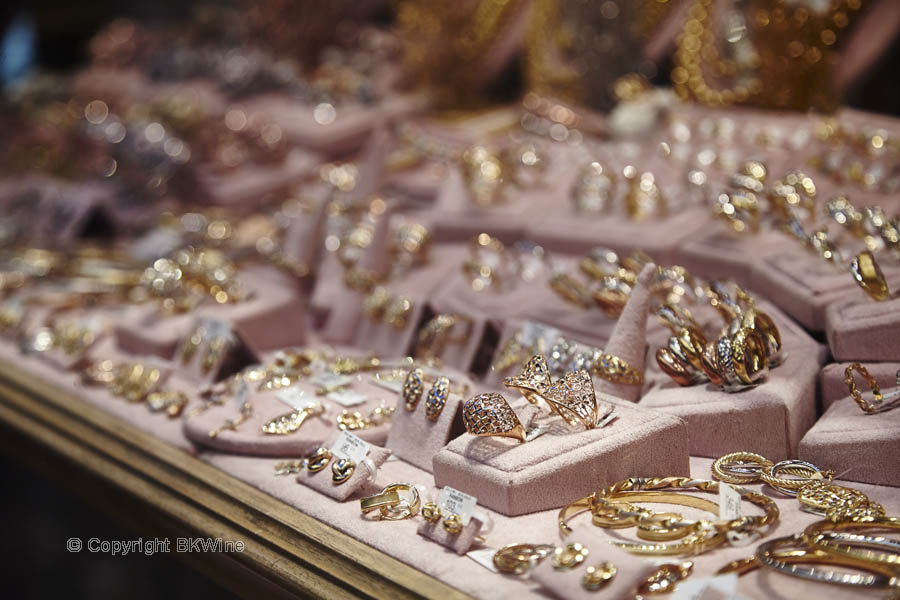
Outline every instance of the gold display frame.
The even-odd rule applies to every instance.
[[[180,559],[241,597],[293,598],[297,597],[403,599],[408,598],[461,599],[469,596],[307,515],[303,512],[78,398],[75,394],[39,379],[4,361],[0,365],[0,447],[41,473],[57,480],[100,510],[144,535],[159,537],[201,536],[244,541],[243,553],[176,553]]]

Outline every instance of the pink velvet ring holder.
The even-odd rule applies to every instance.
[[[772,317],[781,333],[784,357],[783,363],[770,370],[765,381],[756,387],[733,393],[726,392],[710,384],[702,384],[685,387],[679,386],[660,370],[655,360],[649,361],[646,376],[656,384],[641,398],[640,405],[678,416],[687,423],[690,434],[690,455],[716,457],[738,450],[753,451],[776,461],[795,457],[799,441],[816,420],[816,383],[818,372],[825,359],[825,349],[814,340],[798,325],[767,303],[759,301],[758,306]],[[651,353],[665,345],[667,333],[651,339]]]
[[[604,427],[590,430],[580,430],[565,423],[561,418],[544,414],[536,422],[547,427],[546,433],[524,443],[507,438],[477,437],[467,433],[453,440],[434,457],[434,473],[436,486],[449,486],[477,497],[481,505],[505,515],[512,516],[561,507],[569,499],[585,496],[597,489],[630,476],[689,475],[688,432],[683,420],[659,411],[649,410],[598,392],[598,401],[614,404],[616,419]]]
[[[458,249],[446,246],[439,246],[431,249],[429,255],[429,264],[422,268],[412,270],[400,278],[385,286],[389,299],[385,311],[391,311],[391,303],[407,299],[410,303],[408,311],[402,321],[394,322],[387,318],[385,312],[380,312],[373,315],[363,310],[353,337],[356,346],[366,348],[380,355],[394,355],[411,353],[414,349],[417,331],[426,318],[428,299],[433,296],[444,280],[454,272],[459,256]],[[353,301],[360,302],[356,297]]]
[[[460,555],[466,554],[475,542],[485,524],[480,519],[473,515],[467,524],[457,533],[448,532],[443,526],[443,517],[435,522],[422,521],[417,528],[417,534],[451,550]]]
[[[900,361],[900,297],[896,296],[888,300],[877,302],[869,298],[862,289],[854,285],[846,300],[828,307],[826,314],[826,332],[829,346],[835,359],[841,361],[873,361],[896,362]],[[884,268],[890,291],[895,293],[900,291],[900,276],[890,277]]]
[[[900,486],[900,428],[900,408],[895,408],[881,413],[865,414],[853,398],[846,397],[833,403],[801,440],[798,452],[799,458],[835,471],[843,479],[858,482],[892,486]],[[881,388],[885,398],[896,397],[897,387]],[[872,401],[872,391],[863,392],[863,397]]]
[[[256,266],[242,270],[238,277],[242,287],[250,293],[249,297],[240,302],[224,305],[203,304],[191,314],[168,316],[161,313],[156,305],[143,305],[128,310],[132,318],[122,319],[122,324],[116,328],[117,343],[122,350],[137,354],[150,354],[172,359],[185,336],[189,334],[196,317],[206,317],[228,322],[250,351],[256,353],[284,347],[303,345],[306,340],[306,300],[291,277],[271,267]]]
[[[332,499],[342,502],[359,492],[371,486],[375,478],[369,467],[363,464],[356,465],[350,477],[342,483],[337,483],[333,480],[331,462],[336,459],[332,457],[327,466],[319,472],[310,472],[306,467],[296,476],[296,481]],[[391,454],[390,450],[376,446],[370,446],[366,459],[370,460],[376,471],[384,464]],[[321,446],[330,448],[339,436],[335,435],[330,438]]]
[[[727,223],[707,220],[704,232],[698,233],[694,239],[684,240],[682,245],[675,250],[673,260],[693,273],[701,274],[708,279],[727,278],[742,282],[752,281],[753,273],[753,264],[771,255],[776,255],[794,243],[782,233],[765,231],[744,235],[734,232]]]
[[[570,569],[558,569],[554,567],[552,555],[544,559],[530,574],[530,579],[538,583],[542,592],[560,600],[585,599],[617,600],[635,597],[639,586],[657,569],[651,561],[633,555],[609,543],[595,531],[585,526],[577,526],[561,545],[569,542],[582,544],[589,552],[583,563]],[[598,565],[604,562],[610,562],[616,569],[615,575],[602,587],[595,591],[588,590],[582,584],[588,567]]]
[[[396,406],[386,444],[397,457],[426,471],[431,473],[433,457],[454,437],[464,431],[461,419],[461,407],[467,396],[461,395],[463,388],[468,388],[467,395],[474,395],[475,391],[469,379],[458,371],[444,370],[425,373],[431,377],[425,383],[422,396],[412,411],[408,410],[402,394],[397,394]],[[450,392],[443,408],[434,421],[426,416],[427,398],[435,377],[440,375],[446,375],[450,381]]]
[[[217,430],[228,420],[239,416],[239,408],[231,398],[225,399],[223,405],[215,405],[203,412],[184,420],[184,434],[195,444],[223,452],[254,456],[296,458],[311,453],[337,431],[336,417],[344,408],[336,401],[316,394],[317,385],[307,381],[302,381],[289,388],[272,391],[249,390],[248,400],[253,407],[253,414],[235,430],[225,429],[210,437],[210,432]],[[318,416],[309,416],[296,431],[282,435],[263,433],[262,428],[265,423],[317,401],[322,402],[326,407],[326,413]],[[370,382],[367,376],[360,376],[352,383],[351,390],[365,396],[365,403],[345,408],[350,411],[358,412],[364,417],[380,406],[391,406],[393,402],[393,393]],[[358,437],[371,444],[380,445],[385,442],[390,426],[389,421],[382,424],[352,431]],[[287,390],[291,392],[280,397],[289,399],[291,403],[281,399],[278,394]]]
[[[835,267],[816,254],[801,247],[789,238],[781,252],[765,257],[754,264],[753,288],[765,297],[777,299],[779,307],[806,327],[815,331],[826,330],[829,322],[842,333],[847,332],[852,339],[854,330],[873,329],[871,317],[885,310],[885,323],[880,323],[875,327],[885,329],[893,323],[895,334],[900,328],[900,309],[892,311],[886,306],[877,306],[892,303],[900,307],[900,301],[872,302],[853,279],[846,267]],[[853,358],[851,348],[867,354],[866,350],[859,348],[861,338],[868,339],[869,330],[855,337],[852,344],[837,344],[840,360]],[[883,260],[879,261],[892,291],[900,285],[900,270],[889,262]],[[827,315],[832,313],[831,306],[836,304],[851,305],[842,310],[836,319],[828,319]],[[900,357],[899,344],[894,344],[894,358]],[[889,355],[880,360],[890,360]],[[895,318],[888,316],[891,311]]]

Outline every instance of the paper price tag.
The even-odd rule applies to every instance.
[[[737,600],[736,592],[738,576],[735,572],[725,575],[692,579],[687,579],[678,583],[671,596],[671,600]]]
[[[231,334],[231,324],[220,319],[210,318],[205,318],[201,320],[201,324],[209,338],[220,337],[229,337]]]
[[[246,381],[241,381],[234,396],[234,400],[238,408],[241,409],[247,400],[249,392],[249,389]]]
[[[306,392],[298,387],[288,387],[277,391],[276,396],[279,400],[296,410],[300,410],[306,403]]]
[[[369,451],[369,444],[364,441],[355,435],[345,430],[341,432],[331,449],[333,455],[339,458],[346,458],[351,460],[358,464],[366,457]]]
[[[328,389],[349,385],[353,381],[351,377],[337,374],[327,371],[321,371],[310,377],[310,381],[315,384]]]
[[[719,485],[719,516],[720,520],[733,520],[741,517],[741,497],[739,492],[731,485],[721,482]]]
[[[368,398],[366,395],[348,388],[347,390],[341,390],[330,393],[325,397],[345,407],[355,406],[366,402]]]
[[[387,380],[379,378],[373,378],[372,381],[374,384],[395,393],[401,393],[403,386],[404,381],[399,379],[393,380]]]
[[[467,553],[465,555],[480,565],[494,573],[498,573],[499,572],[493,564],[493,557],[496,552],[496,550],[492,548],[484,548],[482,549],[474,550]]]
[[[446,485],[442,490],[440,495],[438,504],[442,511],[447,511],[459,515],[464,525],[468,525],[472,515],[477,505],[477,498],[473,496],[466,494]]]
[[[523,345],[530,346],[536,346],[541,340],[546,345],[552,344],[560,335],[559,330],[555,328],[531,321],[526,321],[523,325],[520,332]]]

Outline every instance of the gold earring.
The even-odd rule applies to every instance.
[[[332,477],[334,484],[339,485],[348,480],[354,472],[356,467],[356,463],[348,458],[342,458],[332,462]]]
[[[431,523],[435,523],[440,520],[441,514],[441,509],[436,503],[432,502],[428,502],[422,507],[421,512],[423,518],[427,521]]]
[[[332,457],[331,449],[320,447],[307,459],[307,467],[309,471],[314,473],[323,470],[328,464]]]
[[[443,522],[443,526],[444,530],[451,534],[456,535],[462,531],[463,525],[461,518],[456,513],[449,513]]]

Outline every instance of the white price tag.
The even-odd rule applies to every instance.
[[[719,516],[720,520],[732,520],[741,518],[741,497],[739,492],[732,486],[720,481],[719,488]]]
[[[494,573],[499,573],[493,563],[493,557],[497,551],[492,548],[482,548],[484,549],[472,550],[465,555],[477,563]]]
[[[372,382],[376,385],[395,393],[401,393],[403,388],[404,381],[399,379],[395,379],[389,380],[378,378],[377,377],[372,379]]]
[[[737,572],[724,575],[692,579],[687,579],[678,583],[671,596],[671,600],[737,600],[738,597],[736,593],[738,578]]]
[[[440,495],[438,504],[442,511],[447,511],[459,515],[464,525],[468,525],[472,515],[477,505],[477,498],[473,496],[466,494],[446,485],[442,490]]]
[[[277,391],[276,396],[277,398],[295,410],[301,410],[306,403],[306,394],[304,390],[298,387],[288,387]]]
[[[367,456],[369,449],[369,444],[350,432],[343,430],[339,435],[336,441],[331,448],[333,455],[339,458],[346,458],[352,460],[358,465]]]
[[[249,389],[246,381],[241,381],[239,385],[235,394],[234,399],[238,409],[241,409],[247,400],[249,392]]]
[[[231,325],[229,322],[213,318],[205,318],[201,320],[201,325],[204,329],[207,337],[210,339],[216,337],[231,337]]]
[[[556,339],[560,337],[560,333],[558,329],[531,321],[526,321],[521,328],[520,333],[523,345],[528,346],[536,346],[542,340],[545,345],[551,345]]]
[[[340,375],[327,371],[321,371],[310,377],[310,381],[315,384],[328,389],[349,385],[353,381],[351,377],[344,375]]]
[[[366,395],[351,389],[346,389],[329,393],[325,397],[345,407],[355,406],[366,402],[368,398]]]

